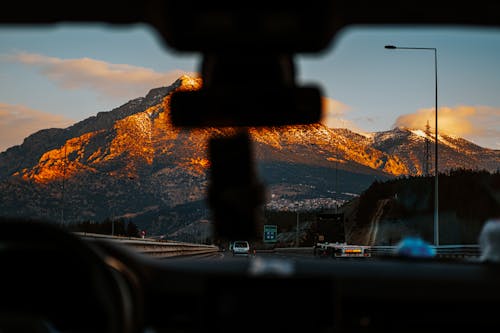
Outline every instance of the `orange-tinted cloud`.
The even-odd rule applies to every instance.
[[[58,115],[47,113],[29,108],[25,106],[0,103],[0,152],[3,151],[12,146],[21,144],[24,138],[39,130],[47,128],[64,128],[75,122],[68,118]]]
[[[187,73],[181,70],[176,70],[160,73],[148,68],[123,64],[115,64],[89,58],[69,59],[64,59],[37,54],[27,53],[18,53],[7,57],[11,61],[13,61],[38,68],[43,75],[55,82],[64,89],[91,89],[105,96],[127,98],[142,96],[153,88],[170,85],[174,81],[183,74],[198,75],[194,73]]]
[[[463,137],[483,146],[496,149],[500,149],[500,108],[496,108],[487,106],[466,106],[462,105],[451,108],[449,107],[440,107],[438,111],[438,132]],[[394,126],[425,130],[426,122],[428,121],[432,131],[434,131],[435,125],[435,115],[434,108],[428,109],[421,109],[412,114],[403,115],[397,118]]]
[[[356,132],[364,132],[355,125],[352,121],[345,119],[346,113],[350,110],[349,106],[341,102],[327,97],[322,97],[323,112],[323,116],[322,123],[326,126],[330,128],[346,128],[352,130]]]

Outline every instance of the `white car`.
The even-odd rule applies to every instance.
[[[241,255],[248,256],[250,253],[250,246],[248,242],[249,241],[235,241],[232,246],[232,250],[233,256],[236,255]]]

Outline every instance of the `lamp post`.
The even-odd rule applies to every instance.
[[[296,216],[296,247],[297,247],[301,246],[299,244],[299,212],[297,209]]]
[[[437,66],[437,48],[417,47],[402,47],[391,45],[386,45],[384,49],[396,50],[394,49],[411,50],[425,50],[434,52],[434,58],[435,80],[435,156],[434,163],[435,161],[434,194],[434,245],[437,246],[439,245],[439,206],[438,177],[438,89]]]
[[[296,202],[295,201],[294,205],[296,217],[296,223],[295,242],[295,246],[298,247],[299,247],[300,238],[299,235],[299,220],[300,208],[300,204]]]
[[[209,231],[208,229],[209,227],[210,221],[206,219],[203,219],[199,221],[201,230],[200,233],[201,233],[200,238],[201,238],[200,243],[203,244],[207,244]]]

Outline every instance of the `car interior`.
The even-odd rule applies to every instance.
[[[233,330],[240,332],[441,332],[449,331],[499,332],[500,266],[495,260],[474,261],[430,258],[391,257],[362,261],[267,256],[219,261],[193,257],[187,258],[156,259],[105,239],[86,240],[49,223],[38,223],[37,219],[4,219],[0,242],[0,262],[2,266],[0,289],[0,332],[219,332]],[[122,26],[144,22],[156,30],[167,47],[180,53],[195,53],[201,56],[200,71],[204,86],[199,91],[180,91],[173,95],[171,103],[172,123],[178,128],[238,127],[233,136],[212,138],[208,145],[211,167],[207,200],[214,220],[214,234],[221,239],[250,241],[257,238],[258,211],[265,199],[263,186],[256,171],[248,128],[316,123],[321,117],[321,85],[299,85],[296,78],[295,56],[301,54],[320,54],[344,28],[354,25],[372,26],[389,25],[394,27],[412,25],[486,27],[500,29],[500,4],[483,0],[468,3],[431,1],[405,2],[390,0],[376,2],[326,1],[310,4],[248,2],[227,4],[208,2],[202,3],[169,0],[109,1],[104,5],[93,1],[66,3],[11,3],[0,15],[1,25],[49,25],[64,22],[84,23],[89,22]],[[265,72],[267,80],[260,92],[251,89]],[[228,80],[234,72],[243,68],[246,80]],[[190,13],[192,25],[182,24],[186,12]],[[251,90],[253,98],[246,98]]]

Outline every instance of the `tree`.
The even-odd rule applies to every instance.
[[[128,222],[126,229],[126,235],[129,237],[139,237],[139,230],[137,226],[137,225],[132,222]]]

